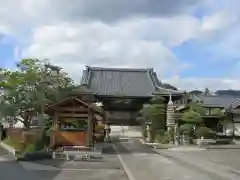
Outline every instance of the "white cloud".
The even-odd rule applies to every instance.
[[[212,91],[218,90],[221,89],[240,89],[240,79],[235,78],[212,78],[208,77],[204,78],[198,77],[192,77],[184,78],[177,76],[173,76],[173,77],[166,79],[164,79],[164,82],[167,82],[179,88],[180,89],[195,90],[193,89],[205,90],[203,89],[208,88]]]
[[[109,25],[102,22],[92,22],[90,23],[81,23],[77,24],[69,23],[63,23],[40,27],[35,29],[33,32],[33,39],[23,53],[23,56],[45,58],[50,58],[54,63],[62,66],[70,73],[74,76],[80,77],[80,72],[84,64],[89,65],[119,67],[130,67],[134,68],[143,67],[153,67],[163,75],[172,69],[173,72],[187,67],[186,63],[182,65],[172,52],[170,51],[168,47],[164,45],[160,39],[147,40],[136,32],[145,27],[145,23],[141,25],[137,23],[137,29],[130,23],[124,24],[122,21],[121,24]],[[151,34],[150,30],[145,32]]]
[[[183,16],[176,16],[169,18],[165,18],[161,17],[157,18],[153,18],[131,19],[127,21],[120,22],[118,26],[130,33],[134,37],[152,41],[162,41],[164,45],[170,46],[170,47],[179,45],[184,42],[192,38],[196,37],[199,32],[201,25],[201,23],[199,19],[190,15],[185,15]]]
[[[199,38],[197,39],[202,38],[206,40],[212,39],[218,37],[223,35],[220,33],[224,32],[233,26],[239,19],[239,17],[235,14],[226,10],[219,10],[203,18],[200,30],[200,33],[195,37]]]
[[[0,0],[0,34],[10,34],[19,40],[20,46],[16,48],[16,56],[30,56],[36,58],[49,58],[52,62],[65,68],[71,75],[75,79],[79,79],[81,72],[85,65],[120,67],[153,67],[159,74],[161,79],[166,78],[166,75],[177,75],[167,80],[180,87],[188,89],[201,87],[224,88],[238,88],[237,83],[239,79],[219,78],[183,78],[176,76],[183,71],[194,66],[194,62],[183,62],[175,56],[171,49],[184,43],[192,39],[196,40],[211,41],[214,36],[214,41],[212,47],[215,54],[219,54],[236,58],[240,57],[238,49],[240,42],[238,37],[239,23],[238,1],[234,0],[230,3],[226,0],[205,0],[205,5],[207,5],[207,15],[201,20],[193,16],[191,12],[197,5],[201,5],[203,1],[199,0],[171,0],[167,1],[163,0],[134,0],[130,1],[124,0],[117,2],[110,0],[102,0],[98,2],[91,0],[72,0],[70,4],[68,0],[44,0],[40,1],[32,0],[9,0],[4,2]],[[226,32],[231,32],[231,34],[226,36]],[[160,6],[156,4],[160,2]],[[215,38],[219,40],[215,42]]]
[[[220,11],[216,13],[211,15],[212,16],[208,16],[203,19],[202,30],[210,31],[214,31],[221,30],[224,28],[228,27],[238,19],[237,17],[229,12],[225,11]]]

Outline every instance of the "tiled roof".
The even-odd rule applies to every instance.
[[[182,93],[182,95],[186,93],[186,91],[182,91],[170,89],[168,89],[158,86],[157,89],[153,94],[156,95],[162,95],[162,96],[171,94],[172,96],[177,95],[181,95]]]
[[[156,91],[156,87],[160,85],[160,81],[158,79],[156,74],[152,68],[148,69],[138,69],[116,68],[111,68],[91,67],[87,67],[83,72],[81,83],[86,85],[90,89],[94,91],[97,95],[114,96],[120,96],[143,97],[150,97],[152,93]]]
[[[87,86],[83,84],[76,87],[77,88],[72,89],[72,93],[83,94],[95,94],[92,90],[86,87]]]
[[[231,108],[238,108],[236,107],[240,106],[240,98],[238,97],[239,98],[235,98],[231,105]]]
[[[214,96],[199,96],[199,100],[200,98],[202,102],[204,107],[220,107],[224,108],[228,110],[232,110],[230,109],[235,108],[240,105],[240,98],[232,96],[229,96],[218,95]]]

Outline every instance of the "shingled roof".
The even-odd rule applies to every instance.
[[[123,97],[121,96],[142,97],[150,97],[157,88],[161,84],[152,68],[146,69],[138,69],[116,68],[112,68],[90,67],[87,66],[82,75],[81,84],[85,85],[90,89],[94,91],[97,95],[110,96],[118,96]]]

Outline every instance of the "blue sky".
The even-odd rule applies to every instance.
[[[126,0],[113,4],[106,0],[100,0],[101,2],[81,0],[69,4],[66,0],[59,2],[55,0],[37,2],[33,0],[24,0],[20,1],[9,0],[9,3],[0,4],[0,17],[6,17],[0,19],[0,33],[4,35],[0,42],[0,67],[13,68],[14,62],[24,57],[43,58],[48,58],[55,64],[62,66],[74,79],[78,79],[85,65],[140,68],[138,67],[153,67],[158,74],[160,79],[183,89],[201,89],[208,87],[213,90],[218,89],[240,89],[240,54],[238,49],[240,42],[238,35],[240,25],[238,9],[240,2],[236,0],[198,0],[194,1],[174,0],[147,1],[140,3],[136,0],[130,2]]]
[[[7,66],[7,65],[9,61],[13,61],[14,59],[14,54],[15,48],[17,45],[13,42],[6,42],[6,37],[3,37],[0,43],[0,66],[3,67]]]

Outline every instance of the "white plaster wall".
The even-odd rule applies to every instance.
[[[111,126],[111,136],[118,136],[131,137],[135,138],[133,137],[141,137],[141,127],[139,126]]]
[[[235,123],[235,134],[236,136],[240,136],[240,123]]]
[[[234,123],[234,128],[235,134],[236,136],[240,136],[240,123]],[[233,128],[233,124],[232,123],[230,124],[225,125],[225,131],[228,135],[228,132],[232,132]]]

